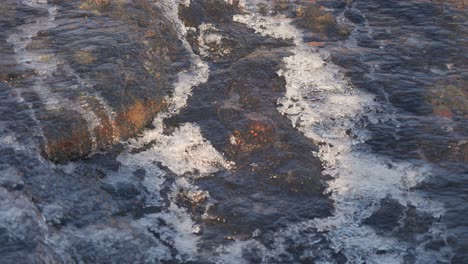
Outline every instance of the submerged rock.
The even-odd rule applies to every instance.
[[[177,17],[176,1],[130,0],[37,0],[21,1],[5,0],[0,7],[0,96],[0,248],[2,263],[133,263],[340,263],[381,262],[399,256],[408,263],[419,261],[416,249],[453,253],[446,248],[455,244],[452,263],[464,263],[466,256],[465,194],[466,168],[460,177],[440,183],[414,188],[438,190],[454,208],[441,218],[429,214],[432,207],[419,203],[412,187],[421,171],[386,159],[374,159],[372,150],[366,148],[367,132],[362,130],[368,122],[378,125],[386,121],[347,116],[348,102],[354,102],[354,92],[337,93],[327,90],[288,96],[290,78],[300,81],[305,77],[304,87],[328,73],[341,84],[340,68],[307,76],[317,62],[326,65],[337,61],[348,70],[353,82],[378,90],[384,78],[370,81],[364,74],[371,68],[360,54],[366,50],[338,54],[325,48],[334,43],[342,22],[349,20],[363,27],[373,13],[386,10],[376,8],[360,15],[358,5],[393,4],[408,4],[396,1],[341,1],[341,10],[319,8],[308,27],[303,45],[299,33],[292,39],[280,40],[260,34],[232,17],[251,8],[249,1],[200,0],[182,1],[177,12],[187,29]],[[317,116],[325,118],[318,128],[350,144],[352,156],[338,141],[317,142],[306,137],[301,112],[309,109],[298,103],[296,113],[283,110],[305,99],[316,105]],[[316,2],[277,0],[269,10],[266,3],[257,5],[259,12],[279,22],[268,26],[275,27],[283,22],[295,26],[305,19],[306,12],[296,8],[304,2],[303,8]],[[440,118],[445,122],[456,122],[464,109],[462,88],[450,88],[433,91],[432,105],[449,106],[452,118]],[[358,48],[377,49],[378,39],[354,31],[351,36],[358,42],[344,49]],[[468,157],[467,141],[449,141],[453,162]],[[161,111],[153,125],[137,139],[107,149],[116,142],[137,134]],[[437,236],[437,226],[445,222],[457,229],[456,236]],[[388,55],[381,69],[385,72],[410,63],[393,61]],[[331,51],[331,58],[301,60],[316,51]],[[391,150],[409,137],[387,140],[372,135],[376,140],[391,145]],[[408,204],[389,196],[375,205],[375,198],[396,191]],[[412,124],[413,131],[403,126],[402,132],[417,136],[423,131]],[[175,30],[185,31],[193,52],[186,53],[188,46],[180,41],[185,35]],[[335,180],[327,187],[330,176],[324,175],[322,161]],[[454,131],[464,130],[466,122],[453,127]],[[316,1],[320,4],[337,5],[336,1]],[[394,132],[387,122],[380,130]],[[368,225],[377,233],[378,239],[368,233]],[[336,163],[338,171],[331,171],[328,162]],[[56,162],[71,161],[64,164],[53,164],[39,154]],[[405,158],[402,151],[388,157]],[[417,47],[414,37],[404,42]],[[386,247],[386,237],[397,242]],[[362,107],[349,108],[352,116]],[[344,7],[357,12],[344,14]],[[323,191],[331,186],[331,196]],[[401,78],[395,84],[406,84]],[[385,31],[386,36],[398,36]]]
[[[2,78],[10,83],[23,99],[30,103],[39,122],[44,137],[43,150],[44,156],[53,161],[62,162],[107,148],[114,143],[133,136],[150,123],[153,117],[166,106],[164,97],[170,93],[172,80],[176,72],[187,66],[179,61],[187,61],[186,50],[183,48],[176,29],[155,5],[149,1],[77,1],[50,1],[46,3],[30,4],[11,1],[7,4],[16,15],[2,20],[17,26],[11,28],[3,41],[8,44],[8,50],[2,51],[12,57],[11,64],[17,63],[20,67],[17,73],[6,73]],[[28,74],[31,70],[35,74]]]
[[[197,179],[197,184],[201,189],[210,193],[211,204],[203,215],[199,215],[199,208],[191,210],[204,227],[202,237],[211,242],[224,243],[228,240],[249,238],[256,229],[269,231],[288,223],[330,215],[332,204],[325,192],[327,176],[322,175],[322,166],[320,160],[311,153],[318,150],[313,142],[295,129],[288,118],[277,111],[277,101],[284,95],[286,82],[278,73],[282,66],[283,58],[291,54],[287,51],[293,41],[263,37],[243,24],[233,21],[232,16],[226,18],[225,13],[242,12],[227,5],[223,1],[193,1],[191,5],[180,10],[180,14],[187,27],[193,27],[188,39],[194,51],[199,53],[204,60],[210,63],[211,73],[208,82],[193,88],[193,93],[186,107],[177,115],[165,121],[168,133],[184,123],[195,123],[199,125],[205,138],[209,140],[215,148],[226,154],[226,158],[236,164],[230,170],[217,173],[215,177]],[[229,53],[219,52],[227,48],[231,48]],[[216,2],[217,9],[210,8]]]
[[[410,204],[406,206],[401,205],[398,201],[390,197],[386,197],[380,201],[380,207],[368,218],[364,219],[363,224],[371,226],[379,233],[383,233],[388,235],[392,234],[401,238],[404,240],[412,240],[416,234],[424,233],[428,231],[432,224],[436,219],[431,214],[417,210],[415,206]]]
[[[396,200],[390,197],[386,197],[380,201],[380,207],[368,218],[363,221],[363,224],[371,226],[379,230],[384,231],[391,231],[395,229],[399,226],[399,221],[404,215],[404,207]]]

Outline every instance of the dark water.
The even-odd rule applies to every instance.
[[[468,85],[468,25],[465,6],[459,1],[230,1],[213,0],[171,1],[112,1],[101,5],[86,1],[7,1],[0,8],[0,263],[468,263]]]

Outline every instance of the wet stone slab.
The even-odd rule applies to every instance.
[[[94,151],[102,150],[116,142],[131,137],[151,122],[155,114],[165,108],[164,97],[170,93],[174,74],[188,66],[182,62],[187,60],[186,51],[182,46],[176,30],[154,5],[146,1],[125,2],[119,1],[96,6],[85,1],[51,1],[46,4],[23,4],[12,1],[9,5],[11,13],[16,15],[4,22],[18,25],[9,29],[10,35],[6,37],[6,44],[5,56],[12,59],[2,67],[13,69],[4,71],[3,78],[31,103],[44,134],[43,155],[54,161],[61,162],[86,155]]]

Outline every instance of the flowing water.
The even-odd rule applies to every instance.
[[[84,49],[94,49],[103,43],[113,46],[118,38],[124,48],[118,51],[119,74],[136,84],[134,66],[124,67],[123,51],[132,50],[119,30],[129,30],[108,16],[98,23],[87,20],[88,13],[67,13],[67,5],[53,1],[9,1],[0,8],[1,66],[8,78],[0,83],[0,241],[1,263],[399,263],[468,263],[468,257],[468,69],[468,23],[464,1],[382,1],[378,0],[268,1],[255,0],[235,1],[148,1],[174,30],[177,43],[171,43],[176,54],[168,80],[172,89],[162,99],[167,107],[155,115],[152,123],[134,137],[106,149],[99,148],[99,130],[105,119],[112,128],[112,142],[119,140],[117,105],[118,92],[102,89],[92,77],[107,78],[114,71],[106,71],[106,76],[87,74],[86,67],[70,62],[67,48],[62,50],[51,46],[69,38],[68,31],[77,30],[72,24],[87,21],[89,29],[102,22]],[[91,154],[60,164],[47,161],[41,148],[49,140],[43,128],[44,112],[49,113],[75,111],[68,120],[81,121],[92,141]],[[36,49],[30,46],[46,35],[51,47]],[[94,69],[109,69],[110,62],[106,61]],[[95,11],[98,20],[104,11]],[[90,105],[89,96],[98,103]]]

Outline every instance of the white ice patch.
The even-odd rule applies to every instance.
[[[348,259],[349,263],[401,263],[410,246],[394,238],[377,235],[373,229],[360,223],[372,214],[379,204],[381,199],[390,196],[404,205],[411,204],[421,211],[427,212],[438,218],[443,212],[443,207],[417,192],[410,189],[430,175],[430,169],[424,166],[392,160],[388,158],[367,153],[363,150],[357,150],[358,146],[365,147],[365,142],[369,137],[369,133],[362,127],[356,124],[366,119],[373,124],[393,118],[389,114],[377,115],[375,110],[383,107],[374,102],[373,96],[365,92],[353,89],[344,79],[337,67],[329,63],[313,48],[306,45],[303,41],[302,33],[292,25],[292,20],[283,16],[267,17],[250,14],[234,16],[234,20],[246,24],[262,35],[285,39],[292,39],[296,45],[291,51],[293,55],[284,59],[284,67],[277,73],[286,79],[286,95],[279,100],[279,111],[289,117],[293,124],[308,137],[319,143],[320,151],[316,154],[322,161],[325,167],[324,174],[331,175],[334,179],[329,184],[329,190],[335,203],[335,211],[332,217],[308,221],[300,224],[305,227],[313,227],[326,232],[336,251],[342,251]],[[256,1],[251,1],[248,9],[254,14]],[[417,259],[425,259],[424,252],[420,250]],[[438,232],[432,228],[431,233]]]

